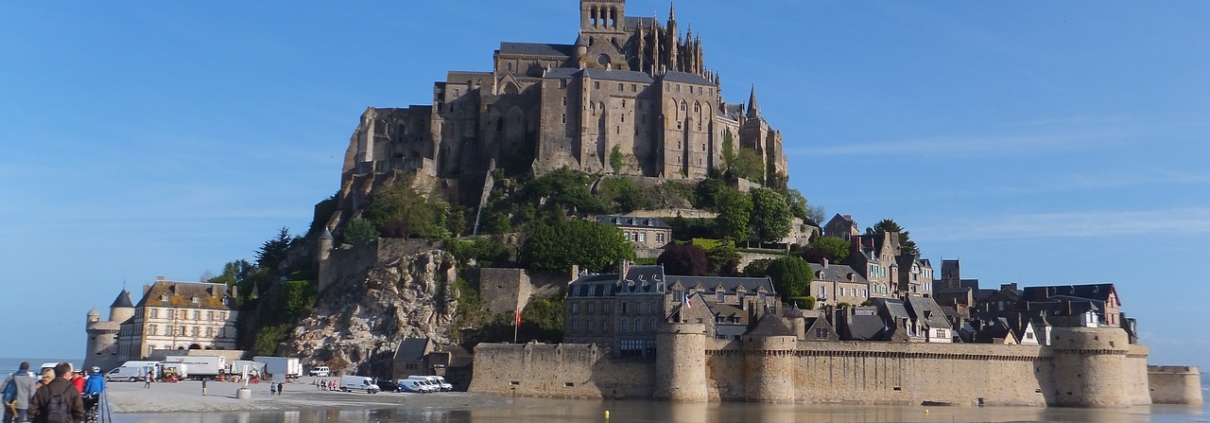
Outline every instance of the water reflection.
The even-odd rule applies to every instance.
[[[685,404],[639,401],[584,401],[520,399],[500,402],[469,409],[453,409],[410,407],[387,409],[315,409],[263,412],[121,415],[115,417],[116,423],[310,423],[333,422],[368,423],[391,422],[441,423],[534,422],[648,422],[697,423],[767,422],[870,423],[903,422],[1085,422],[1112,423],[1181,423],[1206,422],[1210,417],[1204,407],[1157,406],[1122,409],[1066,409],[1019,407],[932,407],[809,405],[773,405],[738,403],[711,404],[703,403]]]

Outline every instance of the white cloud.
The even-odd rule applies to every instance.
[[[1181,208],[1179,209],[1143,211],[1098,211],[1026,214],[981,218],[959,219],[948,223],[945,228],[920,228],[919,233],[929,232],[933,240],[1005,239],[1060,237],[1101,237],[1131,235],[1144,235],[1205,234],[1210,233],[1210,208]]]

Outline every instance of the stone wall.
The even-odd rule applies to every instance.
[[[476,349],[475,378],[470,391],[479,393],[598,398],[625,397],[697,401],[701,391],[685,384],[703,380],[689,373],[703,373],[707,401],[793,401],[807,403],[918,405],[927,401],[965,406],[984,405],[1050,406],[1067,404],[1088,407],[1140,405],[1151,403],[1138,396],[1150,384],[1144,379],[1146,348],[1083,348],[1118,338],[1112,330],[1082,333],[1090,337],[1081,347],[1058,352],[1048,347],[981,344],[922,344],[867,342],[796,342],[790,350],[782,341],[747,346],[739,341],[682,339],[688,332],[664,329],[655,362],[614,361],[605,349],[576,344],[526,346],[485,344]],[[704,370],[697,364],[692,348],[705,355]],[[1069,333],[1058,339],[1080,338]]]
[[[468,270],[468,275],[479,288],[481,298],[486,299],[489,310],[499,313],[512,312],[525,307],[531,297],[549,298],[565,295],[567,285],[571,282],[572,275],[510,268],[483,268]]]
[[[1150,388],[1150,398],[1153,403],[1158,404],[1202,405],[1204,400],[1201,385],[1200,371],[1198,367],[1192,366],[1148,366],[1147,372]]]
[[[612,399],[646,399],[652,396],[652,376],[655,372],[655,364],[649,361],[616,361],[608,358],[608,350],[598,348],[595,344],[561,344],[555,345],[531,343],[523,345],[511,344],[480,344],[475,349],[474,373],[469,392],[485,394],[565,398]]]

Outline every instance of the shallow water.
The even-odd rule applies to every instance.
[[[114,415],[115,423],[173,422],[206,423],[303,423],[336,422],[370,423],[385,422],[452,423],[524,422],[701,422],[720,423],[743,422],[824,422],[832,423],[935,422],[1028,422],[1181,423],[1210,421],[1210,411],[1205,407],[1157,406],[1123,409],[1072,409],[1013,407],[919,407],[895,406],[770,405],[737,403],[709,404],[677,404],[643,401],[602,401],[518,399],[497,407],[465,409],[430,409],[407,407],[392,409],[319,409],[292,411],[213,413]]]

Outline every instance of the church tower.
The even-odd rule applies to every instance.
[[[629,70],[629,65],[624,52],[624,48],[630,37],[625,28],[625,0],[581,0],[581,18],[579,39],[578,43],[586,44],[587,48],[583,50],[578,49],[577,53],[583,52],[577,59],[581,67]]]

